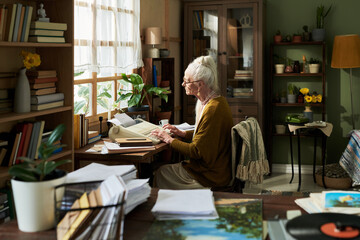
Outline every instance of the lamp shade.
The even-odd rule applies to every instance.
[[[161,44],[162,40],[162,36],[161,29],[160,27],[150,27],[145,29],[145,44],[150,44],[152,45]]]
[[[359,68],[360,66],[360,39],[359,35],[354,34],[352,35],[345,35],[335,36],[334,40],[332,56],[331,67],[334,68]]]

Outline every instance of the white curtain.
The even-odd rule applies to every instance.
[[[74,32],[75,44],[74,51],[75,73],[86,72],[97,72],[99,76],[110,76],[116,73],[131,73],[132,70],[143,66],[141,50],[140,29],[139,25],[140,19],[140,0],[75,0],[75,18],[74,23],[75,27]]]

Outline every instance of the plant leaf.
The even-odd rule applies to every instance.
[[[61,124],[57,126],[52,132],[46,144],[48,145],[46,146],[51,146],[52,144],[60,139],[65,129],[65,125],[63,124]]]
[[[28,164],[19,164],[12,166],[8,171],[10,175],[24,181],[38,181],[38,177],[37,179],[36,176],[37,171],[33,168],[26,166]]]

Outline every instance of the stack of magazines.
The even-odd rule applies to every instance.
[[[215,208],[214,200],[212,191],[208,189],[192,190],[165,190],[161,189],[158,193],[158,197],[156,202],[152,210],[153,215],[159,220],[184,219],[215,219],[219,217]]]

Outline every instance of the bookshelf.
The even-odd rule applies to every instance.
[[[45,121],[45,129],[49,130],[54,129],[59,123],[65,123],[66,129],[62,137],[62,143],[67,145],[61,152],[56,154],[49,158],[49,160],[71,159],[72,163],[63,166],[62,168],[68,171],[74,170],[73,163],[74,156],[73,139],[73,68],[74,62],[73,58],[74,54],[73,46],[74,20],[74,0],[55,1],[51,0],[36,0],[22,1],[8,0],[1,3],[6,4],[21,3],[33,6],[32,21],[36,19],[36,13],[40,3],[43,3],[46,11],[46,15],[50,18],[50,22],[67,23],[67,29],[64,34],[65,39],[65,43],[44,43],[0,41],[0,50],[1,56],[7,56],[0,58],[0,72],[17,72],[22,66],[22,59],[20,54],[22,50],[39,54],[41,58],[41,65],[36,69],[41,70],[56,70],[59,79],[56,84],[57,92],[61,92],[65,94],[64,102],[64,106],[40,111],[32,111],[28,113],[15,113],[13,112],[0,114],[0,132],[10,132],[16,124],[25,121],[33,122],[43,120]],[[0,167],[0,188],[4,187],[10,178],[8,174],[8,167]],[[16,78],[12,78],[0,79],[0,88],[14,88],[16,83]]]

